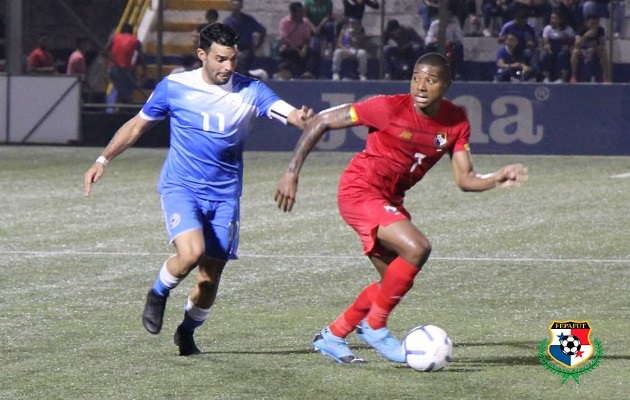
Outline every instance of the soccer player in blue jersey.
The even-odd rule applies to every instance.
[[[146,330],[157,335],[161,330],[166,302],[170,292],[197,266],[198,272],[195,284],[188,298],[182,323],[177,327],[174,340],[182,356],[200,354],[193,337],[194,330],[203,324],[209,313],[215,299],[222,272],[228,260],[236,258],[239,236],[239,200],[242,188],[244,142],[254,117],[264,116],[302,128],[313,115],[313,110],[303,106],[300,110],[283,101],[263,83],[235,72],[238,53],[238,34],[226,24],[216,23],[207,26],[201,31],[197,55],[202,63],[202,68],[168,76],[160,82],[140,112],[121,127],[85,175],[85,196],[89,196],[93,184],[101,178],[108,162],[128,148],[145,132],[166,116],[170,117],[170,147],[159,178],[158,188],[168,233],[176,251],[163,265],[152,288],[148,292],[142,320]]]

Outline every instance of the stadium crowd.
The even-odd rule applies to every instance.
[[[379,0],[343,0],[343,10],[335,10],[333,0],[307,0],[290,2],[277,27],[266,26],[247,13],[242,0],[231,0],[232,11],[221,19],[216,9],[205,12],[206,22],[221,21],[234,28],[239,34],[241,43],[238,72],[261,79],[303,79],[364,80],[371,79],[408,80],[416,58],[428,52],[443,51],[451,63],[455,80],[474,80],[465,70],[465,36],[477,36],[496,40],[496,54],[493,80],[497,82],[515,82],[532,81],[549,83],[576,82],[610,82],[611,59],[606,46],[606,41],[624,37],[625,2],[620,0],[447,0],[444,48],[439,46],[440,18],[439,2],[435,0],[416,0],[417,17],[421,23],[416,26],[399,22],[396,18],[385,19],[383,36],[368,36],[362,19],[367,9],[379,10],[382,5]],[[35,74],[67,73],[81,75],[88,91],[87,66],[94,58],[96,46],[81,38],[82,44],[75,51],[71,68],[67,67],[70,60],[55,59],[52,54],[54,44],[46,33],[42,32],[38,44],[26,57],[26,71]],[[152,82],[145,82],[146,70],[141,57],[136,57],[137,65],[130,65],[128,56],[124,66],[136,87],[151,88]],[[119,69],[118,54],[112,54],[109,46],[105,51],[110,76]],[[197,67],[199,63],[190,63],[195,51],[192,45],[190,54],[181,54],[182,64],[178,71]],[[120,96],[128,101],[128,88],[133,82],[129,78],[121,90],[119,80],[111,79]],[[205,23],[192,32],[194,44],[198,39],[198,31]],[[135,47],[142,53],[142,43]]]

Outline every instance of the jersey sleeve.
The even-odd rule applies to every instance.
[[[452,151],[453,153],[461,151],[469,151],[470,134],[470,125],[469,120],[464,110],[460,108],[459,110],[461,114],[460,121],[456,126],[457,134],[457,138],[454,146]]]
[[[142,108],[139,114],[143,119],[151,121],[164,119],[170,111],[168,99],[168,79],[166,78],[157,84],[153,92]]]
[[[353,103],[351,107],[351,117],[355,125],[364,125],[368,127],[379,128],[386,119],[385,116],[389,115],[390,104],[387,100],[387,96],[379,95],[367,99],[361,102]]]
[[[288,115],[294,108],[287,103],[283,101],[266,85],[259,81],[256,84],[256,106],[258,110],[258,116],[268,116],[266,117],[277,119],[286,124],[286,119]]]

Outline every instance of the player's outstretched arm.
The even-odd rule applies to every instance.
[[[115,133],[110,142],[98,158],[86,172],[84,178],[84,188],[85,186],[84,196],[88,197],[91,191],[92,185],[100,179],[104,173],[105,167],[108,162],[128,148],[147,130],[158,121],[148,121],[143,119],[136,115],[128,121]]]
[[[528,179],[528,168],[522,164],[513,164],[507,165],[495,172],[483,175],[475,173],[468,151],[461,151],[453,154],[452,162],[456,183],[461,190],[475,192],[488,190],[497,187],[518,187]]]
[[[306,158],[316,144],[326,131],[349,127],[354,125],[351,112],[351,105],[347,104],[323,111],[313,118],[308,121],[304,130],[297,144],[292,157],[286,169],[279,182],[275,192],[274,199],[281,210],[287,212],[292,210],[295,200],[298,184],[298,177],[301,169]]]
[[[295,109],[288,115],[287,119],[287,123],[303,130],[306,126],[307,122],[315,116],[314,109],[303,106],[299,109]]]

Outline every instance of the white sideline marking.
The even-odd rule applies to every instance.
[[[612,174],[611,178],[630,178],[630,172],[626,173],[619,174],[613,175]]]
[[[520,258],[480,257],[436,257],[430,257],[430,260],[443,261],[474,261],[497,262],[533,262],[540,263],[544,262],[559,263],[625,263],[630,264],[630,259],[586,259]],[[149,256],[160,256],[169,257],[172,253],[131,252],[98,252],[76,251],[0,251],[0,255],[17,255],[48,256]],[[338,256],[312,255],[283,255],[261,254],[239,254],[239,258],[266,258],[289,259],[363,259],[365,256],[356,256],[342,255]]]

